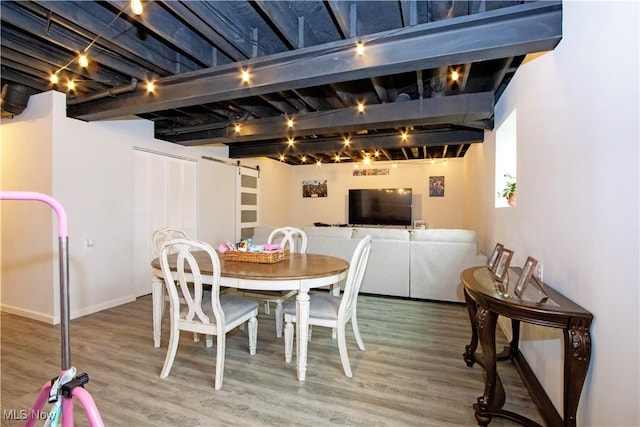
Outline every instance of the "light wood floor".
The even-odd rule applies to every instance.
[[[162,347],[153,349],[151,330],[151,298],[147,295],[134,302],[71,321],[71,362],[79,371],[89,373],[90,381],[86,388],[91,393],[107,426],[357,426],[475,426],[472,405],[484,389],[482,367],[468,368],[461,357],[470,335],[468,319],[464,305],[360,296],[358,308],[360,329],[366,346],[366,352],[359,352],[351,331],[347,333],[347,343],[354,376],[351,380],[343,375],[336,343],[326,328],[314,328],[309,350],[307,380],[303,383],[296,381],[295,360],[290,365],[284,362],[283,339],[275,337],[273,316],[259,315],[258,352],[252,358],[248,353],[247,331],[236,330],[228,334],[223,389],[216,392],[213,388],[215,365],[215,347],[207,349],[202,342],[194,343],[191,334],[183,332],[173,368],[167,379],[159,379],[168,340],[168,319],[164,318]],[[2,426],[21,426],[23,421],[9,421],[4,411],[30,409],[43,383],[58,374],[60,367],[60,328],[8,314],[1,314],[1,390]],[[507,392],[506,407],[543,423],[510,362],[501,362],[499,371]],[[89,425],[78,403],[75,417],[76,425]],[[491,426],[508,426],[512,423],[495,418]],[[504,336],[498,336],[499,350],[506,342]]]

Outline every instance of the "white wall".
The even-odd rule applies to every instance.
[[[259,215],[259,223],[262,225],[278,227],[290,225],[300,225],[292,222],[295,196],[289,190],[292,172],[296,167],[266,158],[248,160],[257,164],[260,168],[260,176],[259,183],[260,189],[259,204],[260,208]]]
[[[515,250],[514,265],[522,265],[528,254],[538,259],[544,264],[544,281],[595,314],[591,330],[592,358],[578,413],[578,424],[592,426],[640,426],[639,289],[639,116],[639,4],[635,2],[584,2],[568,1],[564,2],[563,39],[554,51],[538,56],[520,67],[496,108],[496,128],[516,107],[518,119],[518,203],[515,208],[493,208],[493,179],[495,134],[488,133],[484,146],[475,146],[466,155],[466,203],[477,206],[474,216],[468,211],[466,221],[483,235],[483,249],[486,253],[497,240]],[[562,414],[562,339],[560,333],[537,327],[525,327],[522,334],[522,350],[557,407]]]
[[[348,190],[366,188],[390,188],[409,187],[413,189],[413,218],[426,220],[430,228],[463,228],[463,204],[464,200],[463,159],[448,159],[447,163],[438,162],[434,164],[422,162],[399,162],[398,168],[393,168],[391,162],[374,162],[370,168],[389,168],[389,175],[353,176],[353,164],[329,164],[292,167],[290,186],[289,190],[292,195],[292,223],[301,226],[311,226],[315,221],[331,224],[342,224],[348,222]],[[302,182],[310,180],[327,180],[328,194],[327,198],[302,198]],[[428,186],[429,176],[445,176],[445,197],[429,197]]]
[[[52,307],[58,296],[58,259],[51,256],[57,250],[58,240],[57,219],[49,206],[43,203],[31,201],[1,201],[0,205],[2,213],[1,241],[2,251],[1,285],[0,290],[3,311],[14,313],[26,312],[30,317],[44,321],[51,321],[53,314]],[[51,195],[52,186],[51,182],[52,122],[52,103],[50,98],[43,99],[39,102],[31,100],[28,107],[21,116],[20,123],[3,119],[0,129],[0,189],[33,191]]]
[[[227,147],[185,147],[153,139],[153,122],[141,120],[86,122],[65,118],[65,94],[51,91],[31,97],[26,111],[15,119],[2,121],[2,190],[38,191],[51,195],[66,208],[69,218],[69,254],[70,306],[72,318],[114,306],[134,299],[133,276],[133,151],[134,147],[198,160],[199,189],[198,238],[210,242],[227,238],[229,231],[235,229],[233,203],[235,199],[234,176],[235,167],[200,159],[204,155],[224,159],[227,155]],[[59,322],[58,283],[57,230],[51,209],[44,205],[26,207],[25,202],[2,202],[2,309],[51,323]],[[95,244],[91,251],[84,251],[84,239],[91,236]]]

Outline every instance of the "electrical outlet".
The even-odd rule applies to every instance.
[[[86,238],[84,242],[84,249],[85,251],[89,251],[93,250],[94,244],[93,238]]]
[[[538,281],[542,283],[543,281],[543,264],[539,262],[537,265],[535,272],[535,276]]]

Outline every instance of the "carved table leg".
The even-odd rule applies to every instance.
[[[307,357],[309,329],[310,298],[307,289],[300,289],[296,297],[296,317],[296,345],[297,367],[297,375],[299,381],[305,381],[307,366]]]
[[[576,414],[580,396],[590,361],[591,350],[590,321],[584,320],[579,320],[570,325],[569,329],[564,330],[565,341],[564,358],[564,420],[566,426],[576,426]]]
[[[154,348],[160,347],[161,341],[161,331],[162,317],[164,306],[164,293],[163,291],[164,281],[154,276],[152,284],[152,307],[153,329]]]
[[[486,379],[484,395],[479,397],[475,406],[475,417],[479,425],[487,425],[491,420],[491,414],[497,414],[502,407],[505,401],[505,396],[503,387],[497,374],[497,365],[495,343],[495,331],[498,315],[480,306],[476,310],[476,320],[480,343],[484,357],[484,365],[486,373]]]
[[[464,295],[468,312],[471,325],[472,336],[470,344],[465,346],[465,351],[463,355],[464,360],[468,367],[472,367],[475,362],[476,362],[475,353],[478,343],[478,334],[476,324],[476,314],[477,306],[475,302],[469,295],[466,289],[464,289]]]

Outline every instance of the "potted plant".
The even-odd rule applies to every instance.
[[[507,201],[510,206],[514,206],[516,203],[516,180],[515,176],[508,174],[504,174],[506,181],[505,186],[501,193],[497,194],[507,199]]]

